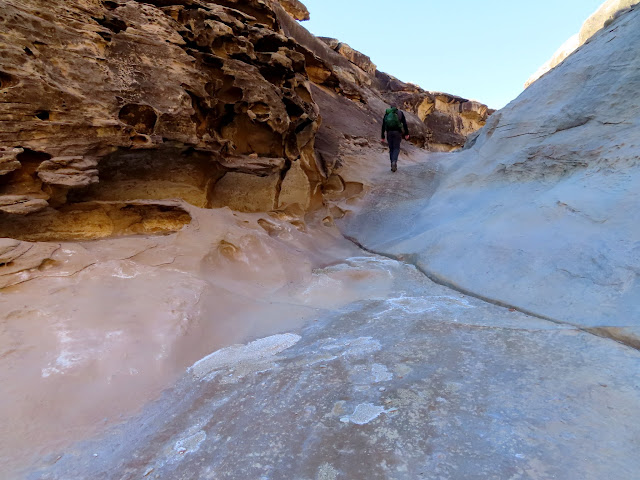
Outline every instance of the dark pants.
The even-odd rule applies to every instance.
[[[387,139],[389,147],[390,153],[390,160],[392,164],[397,163],[400,151],[400,147],[402,139],[402,132],[398,131],[387,131]]]

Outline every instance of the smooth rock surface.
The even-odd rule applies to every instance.
[[[420,175],[419,166],[393,180],[394,198],[372,196],[361,215],[346,220],[345,231],[373,250],[408,259],[437,280],[474,294],[536,314],[588,328],[610,327],[635,329],[639,325],[640,271],[640,163],[637,156],[640,145],[640,48],[640,9],[636,8],[617,19],[609,31],[603,32],[495,115],[464,152],[443,159],[432,171],[438,188],[406,179]]]
[[[120,64],[153,65],[159,48],[163,78],[189,82],[159,94],[157,71],[116,69],[131,94],[148,87],[152,103],[128,96],[126,108],[112,108],[115,100],[99,89],[94,120],[60,130],[64,111],[26,104],[25,137],[49,148],[59,136],[66,149],[0,148],[0,194],[17,206],[33,201],[39,211],[0,215],[0,254],[0,461],[2,476],[12,480],[159,479],[316,480],[363,479],[630,480],[640,471],[640,390],[637,311],[638,236],[638,49],[621,48],[638,44],[638,11],[619,18],[604,41],[598,36],[496,116],[481,103],[425,90],[376,71],[373,77],[303,29],[277,2],[258,0],[45,3],[5,1],[9,15],[55,26],[61,41],[88,28],[98,36],[78,46],[78,62],[94,62],[96,41],[108,43],[101,72]],[[389,172],[388,152],[379,142],[380,114],[390,102],[400,102],[416,135],[415,145],[404,141],[397,174]],[[10,27],[12,55],[0,57],[1,66],[41,53],[39,43],[25,44]],[[426,154],[418,145],[446,151],[462,145],[468,133],[488,119],[488,125],[458,154]],[[24,77],[0,69],[0,89],[17,89]],[[51,88],[78,81],[70,67]],[[469,296],[429,280],[425,274],[469,292]],[[69,14],[65,27],[47,9]],[[357,243],[386,254],[381,257],[357,247]],[[42,7],[42,18],[24,8]],[[81,124],[85,136],[69,136]],[[92,159],[99,159],[95,184]],[[7,106],[5,115],[23,115]]]
[[[240,479],[394,478],[565,479],[633,478],[639,466],[637,454],[638,426],[627,420],[640,414],[639,353],[609,340],[503,309],[434,285],[413,268],[385,258],[363,255],[315,272],[321,282],[305,294],[330,293],[326,281],[338,274],[374,273],[388,280],[387,288],[370,292],[368,298],[314,318],[315,322],[296,334],[285,334],[217,352],[195,364],[177,385],[131,420],[90,441],[57,452],[28,478],[77,479],[93,476],[108,479],[156,478],[160,479],[195,478]],[[204,377],[191,375],[207,363],[215,370]]]

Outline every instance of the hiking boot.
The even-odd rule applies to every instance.
[[[392,172],[396,172],[397,168],[397,164],[395,162],[391,164],[391,170]]]

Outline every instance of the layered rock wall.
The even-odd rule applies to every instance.
[[[241,2],[161,1],[143,2],[86,0],[81,2],[2,1],[0,56],[0,119],[0,209],[7,214],[28,214],[71,202],[182,198],[200,207],[232,204],[242,210],[285,208],[278,194],[291,169],[303,196],[288,194],[286,201],[308,208],[319,177],[312,144],[319,124],[319,111],[312,99],[303,55],[297,52],[295,43],[282,34],[269,3],[259,0]],[[243,191],[247,201],[239,201],[234,192]],[[232,190],[223,185],[233,183]]]
[[[385,109],[393,103],[406,112],[411,134],[411,140],[416,146],[434,151],[451,151],[462,147],[470,134],[483,127],[493,111],[483,104],[445,93],[426,91],[415,85],[403,82],[392,76],[379,71],[370,58],[337,39],[325,37],[315,37],[300,25],[283,15],[278,15],[279,20],[287,36],[294,39],[302,48],[307,60],[307,73],[316,87],[314,94],[324,120],[317,137],[316,148],[328,171],[342,161],[340,145],[345,138],[361,137],[374,142],[380,135],[380,122]],[[345,117],[354,119],[349,122],[342,121]],[[328,130],[327,125],[333,127],[333,131]]]
[[[426,91],[415,85],[401,82],[395,78],[377,71],[377,78],[380,83],[386,101],[410,113],[420,121],[412,123],[413,129],[432,151],[442,151],[447,152],[461,148],[465,143],[469,135],[477,131],[485,125],[488,118],[494,111],[479,102],[440,92],[434,92]]]

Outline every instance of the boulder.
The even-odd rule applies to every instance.
[[[371,206],[375,222],[364,214],[361,223],[354,222],[346,232],[350,235],[362,228],[357,240],[375,251],[408,259],[434,280],[485,299],[561,323],[565,323],[637,346],[640,329],[637,312],[640,289],[640,190],[640,163],[637,156],[640,143],[640,50],[634,47],[640,45],[640,8],[636,8],[617,19],[615,28],[603,31],[494,115],[464,151],[443,160],[435,170],[441,173],[433,183],[417,182],[385,187],[399,192],[391,205],[375,204]],[[414,169],[409,176],[418,178],[434,171],[431,165]]]

